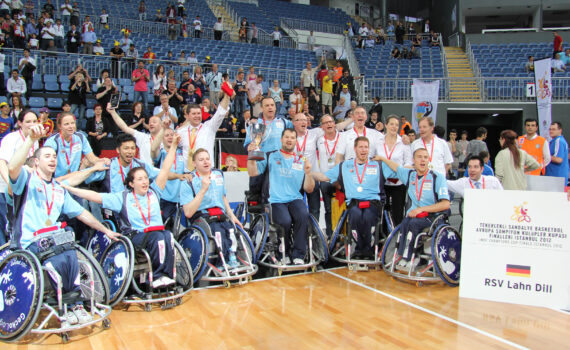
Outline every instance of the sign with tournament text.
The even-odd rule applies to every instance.
[[[468,189],[465,194],[461,260],[460,297],[564,309],[570,309],[570,273],[568,273],[568,264],[570,256],[570,223],[566,216],[570,211],[570,206],[565,193],[519,191],[477,190]]]

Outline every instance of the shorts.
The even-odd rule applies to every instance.
[[[327,106],[332,106],[332,94],[328,93],[323,91],[322,94],[322,105]]]

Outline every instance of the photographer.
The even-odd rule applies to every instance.
[[[68,100],[71,105],[71,113],[77,117],[77,126],[79,130],[84,130],[85,126],[84,124],[86,107],[86,94],[91,92],[90,87],[83,73],[83,70],[79,71],[75,70],[78,71],[74,74],[70,82],[70,90],[68,94]],[[78,109],[80,111],[77,113]]]
[[[206,82],[209,92],[209,97],[211,102],[216,106],[219,102],[219,96],[221,89],[222,77],[222,73],[218,71],[218,65],[213,63],[212,67],[212,71],[206,74]]]

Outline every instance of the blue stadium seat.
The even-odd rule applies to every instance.
[[[38,97],[30,97],[29,104],[31,108],[41,108],[45,106],[45,102],[44,98]]]
[[[43,91],[44,89],[44,84],[40,78],[39,76],[38,78],[33,80],[32,85],[32,91]]]
[[[45,83],[45,88],[46,92],[59,92],[60,90],[60,88],[59,83],[51,81]]]
[[[61,109],[61,107],[63,100],[60,98],[48,98],[47,103],[48,108],[53,109]]]
[[[86,117],[89,118],[93,118],[94,116],[94,110],[92,109],[87,109],[86,112]]]

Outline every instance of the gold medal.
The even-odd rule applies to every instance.
[[[45,223],[48,227],[52,225],[52,221],[48,218]]]
[[[429,163],[428,166],[429,169],[432,170],[433,170],[434,167],[432,163]]]

